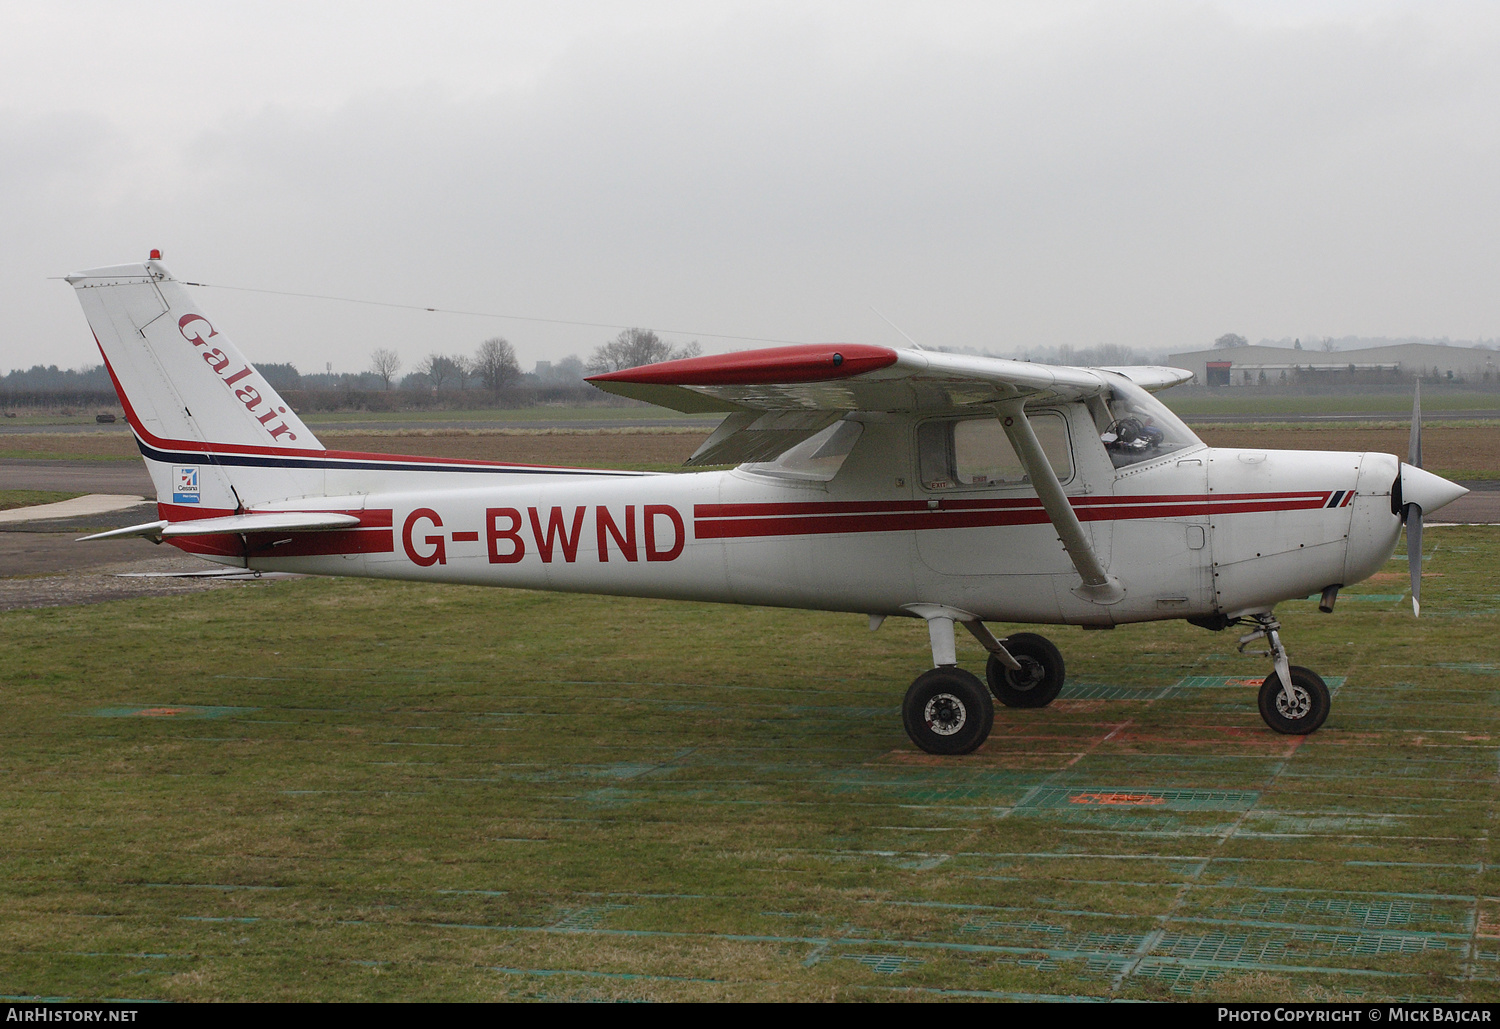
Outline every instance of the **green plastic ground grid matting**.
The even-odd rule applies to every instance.
[[[925,963],[922,959],[888,954],[840,954],[839,959],[857,962],[867,966],[878,973],[891,975],[900,973]]]
[[[1187,676],[1168,686],[1137,687],[1088,682],[1069,682],[1064,685],[1058,696],[1061,700],[1098,700],[1143,701],[1166,699],[1176,696],[1183,690],[1212,689],[1259,689],[1266,678],[1265,674],[1244,676],[1206,675]],[[1336,694],[1345,682],[1345,676],[1325,676],[1324,680],[1332,694]]]
[[[1403,927],[1416,923],[1437,923],[1451,925],[1457,932],[1468,933],[1473,929],[1473,910],[1410,900],[1366,901],[1341,898],[1322,898],[1300,899],[1267,898],[1239,904],[1217,906],[1210,909],[1211,914],[1245,920],[1287,922],[1310,916],[1322,916],[1369,928]]]
[[[157,705],[133,705],[98,708],[87,712],[89,716],[106,718],[208,719],[226,718],[253,712],[258,709],[250,707],[161,704]]]
[[[1252,791],[1141,788],[1111,785],[1097,786],[1043,787],[1031,791],[1016,807],[1017,813],[1026,809],[1100,810],[1136,809],[1141,810],[1238,812],[1247,811],[1257,803],[1260,793]]]
[[[1175,684],[1175,689],[1208,689],[1241,688],[1258,689],[1264,682],[1266,674],[1256,676],[1224,676],[1196,675],[1184,677]],[[1345,684],[1346,676],[1322,676],[1331,693],[1335,693]]]
[[[1154,687],[1131,687],[1092,683],[1070,683],[1064,685],[1058,695],[1058,699],[1069,700],[1150,700],[1161,699],[1171,696],[1174,691],[1174,686]]]

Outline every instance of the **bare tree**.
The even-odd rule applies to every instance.
[[[418,371],[426,376],[431,387],[436,391],[453,382],[457,377],[453,359],[445,355],[432,353],[418,366]]]
[[[513,346],[506,339],[497,336],[486,340],[480,344],[474,359],[474,372],[486,389],[496,393],[514,383],[521,373]]]
[[[631,328],[622,331],[616,338],[598,347],[587,364],[587,369],[595,374],[701,355],[701,348],[696,340],[676,349],[661,339],[650,329]]]
[[[1087,363],[1091,366],[1126,366],[1135,363],[1135,352],[1131,346],[1119,344],[1101,343],[1091,348],[1087,348],[1084,352],[1089,357]]]
[[[371,353],[371,372],[381,379],[386,390],[390,390],[392,381],[395,376],[399,371],[402,363],[396,351],[386,348],[379,348]]]
[[[452,368],[460,391],[466,389],[468,380],[474,376],[476,371],[474,361],[466,355],[459,354],[451,356]]]
[[[1324,337],[1321,344],[1322,350],[1326,352],[1334,352],[1338,350],[1338,346],[1337,345],[1332,337]]]
[[[1246,338],[1240,335],[1232,333],[1228,333],[1214,340],[1214,348],[1219,349],[1223,349],[1247,346],[1248,342]]]

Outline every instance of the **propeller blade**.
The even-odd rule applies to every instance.
[[[1416,387],[1409,441],[1409,448],[1408,463],[1419,468],[1423,467],[1422,460],[1421,435],[1420,384],[1418,380]]]
[[[1416,504],[1409,504],[1404,507],[1409,565],[1411,580],[1411,594],[1414,613],[1414,617],[1420,617],[1420,588],[1422,553],[1421,545],[1422,529],[1422,508]]]

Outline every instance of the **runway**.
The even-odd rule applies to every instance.
[[[143,462],[136,460],[125,461],[39,460],[20,459],[16,460],[0,460],[0,490],[48,490],[110,494],[133,494],[150,497],[154,495],[154,488]]]

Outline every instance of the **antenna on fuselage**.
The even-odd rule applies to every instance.
[[[910,343],[912,347],[918,350],[927,350],[891,319],[873,305],[869,305],[871,310],[884,320],[892,328]]]

